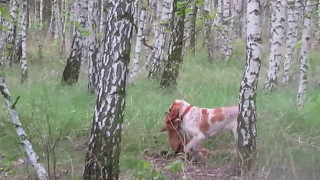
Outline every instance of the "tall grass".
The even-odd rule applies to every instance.
[[[181,68],[177,89],[171,93],[158,87],[160,82],[146,78],[146,72],[141,72],[134,85],[128,85],[127,92],[120,166],[122,174],[129,174],[141,171],[142,165],[146,160],[143,153],[145,149],[170,149],[166,133],[161,133],[160,130],[164,124],[164,114],[170,106],[174,99],[183,99],[196,106],[212,108],[222,106],[236,105],[238,101],[238,93],[245,63],[245,57],[244,44],[238,42],[230,62],[217,61],[213,63],[208,63],[205,50],[199,50],[195,58],[187,55]],[[57,139],[61,134],[61,138],[56,148],[58,171],[69,169],[68,178],[81,178],[85,152],[82,147],[86,145],[87,139],[90,131],[95,101],[95,96],[87,92],[87,74],[82,74],[78,83],[72,86],[64,86],[60,84],[64,61],[57,59],[54,51],[47,51],[43,62],[36,61],[36,55],[30,53],[29,80],[27,84],[20,84],[20,75],[18,65],[6,71],[6,81],[13,98],[21,96],[17,106],[21,121],[41,158],[42,162],[46,161],[46,148],[49,136],[48,129],[48,120],[53,132],[52,136]],[[310,80],[305,107],[299,111],[296,107],[297,78],[287,87],[281,86],[281,77],[277,90],[269,94],[263,94],[263,88],[267,66],[267,54],[265,50],[257,94],[258,124],[258,165],[265,173],[269,174],[270,179],[284,177],[299,179],[316,179],[320,177],[319,171],[320,167],[320,89],[313,76],[315,72],[319,72],[320,65],[317,59],[319,52],[311,52],[311,58],[309,76]],[[0,153],[6,155],[5,160],[8,166],[14,161],[25,156],[20,146],[6,111],[2,97],[0,99]],[[233,149],[233,139],[231,133],[225,133],[204,143],[208,148],[217,149]],[[220,166],[231,161],[234,154],[227,152],[210,158],[209,163],[215,166]]]

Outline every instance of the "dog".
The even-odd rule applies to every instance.
[[[161,131],[168,131],[169,139],[170,144],[172,149],[175,153],[190,153],[195,155],[194,153],[205,151],[200,147],[203,140],[209,137],[215,136],[222,132],[226,130],[232,130],[236,144],[238,138],[237,127],[238,106],[222,107],[213,109],[201,108],[191,105],[185,101],[181,100],[175,100],[166,114],[165,126]]]

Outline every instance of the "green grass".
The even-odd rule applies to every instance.
[[[236,48],[230,62],[220,62],[208,63],[205,50],[199,50],[195,57],[187,56],[180,70],[180,74],[176,91],[170,92],[159,88],[159,82],[146,78],[146,71],[140,74],[135,84],[127,86],[127,94],[120,166],[122,174],[131,174],[138,177],[140,172],[145,172],[143,165],[145,161],[143,153],[145,149],[170,149],[166,133],[161,133],[160,130],[164,124],[164,114],[170,106],[174,99],[183,99],[196,106],[203,107],[212,107],[234,105],[238,103],[238,93],[245,63],[244,43],[235,42]],[[45,53],[46,60],[39,62],[34,54],[30,53],[29,80],[28,84],[20,84],[20,74],[18,65],[6,71],[6,78],[7,84],[13,98],[20,97],[17,107],[22,122],[31,140],[43,163],[46,164],[46,148],[49,136],[48,127],[49,121],[53,138],[57,139],[61,135],[60,140],[56,147],[57,163],[59,172],[68,168],[68,178],[81,179],[85,151],[83,150],[90,132],[95,100],[95,96],[87,92],[87,77],[85,73],[81,74],[79,82],[72,86],[64,86],[60,84],[64,62],[57,58],[54,51]],[[313,51],[311,55],[309,76],[310,80],[305,107],[301,111],[296,108],[297,83],[296,79],[287,87],[282,86],[280,82],[276,91],[270,94],[263,94],[263,88],[267,66],[267,51],[265,51],[261,71],[257,98],[258,120],[258,164],[260,169],[269,174],[269,179],[278,178],[286,174],[290,177],[301,179],[319,178],[320,160],[320,117],[320,90],[313,77],[314,72],[319,72],[320,66],[317,58],[320,54]],[[5,160],[7,164],[25,156],[10,122],[3,99],[0,97],[0,153],[6,154]],[[206,146],[213,149],[225,148],[233,149],[233,139],[231,133],[225,133],[206,142]],[[220,166],[231,161],[233,157],[233,153],[227,152],[210,158],[209,163],[215,166]]]

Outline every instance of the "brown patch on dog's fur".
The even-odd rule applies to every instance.
[[[199,128],[202,132],[205,132],[209,130],[208,116],[208,112],[207,109],[202,109],[201,119],[200,123]]]
[[[215,109],[214,109],[213,113],[213,117],[211,118],[211,122],[214,123],[218,121],[223,121],[226,117],[224,113],[223,113],[221,108],[217,108]]]
[[[177,102],[175,101],[172,105],[169,111],[169,119],[172,120],[178,118],[179,118],[179,114],[181,107],[182,109],[183,103],[184,102]]]

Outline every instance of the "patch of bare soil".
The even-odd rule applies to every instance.
[[[215,179],[216,180],[220,179],[227,180],[236,178],[235,170],[235,166],[232,162],[221,167],[215,167],[211,165],[207,162],[206,158],[202,158],[196,163],[192,163],[185,159],[184,155],[174,155],[166,151],[157,152],[153,152],[149,149],[146,153],[146,159],[154,165],[158,171],[162,173],[166,179],[174,180],[183,179],[207,180]],[[168,168],[173,162],[179,162],[183,165],[181,170],[177,171],[175,170],[173,171]]]

